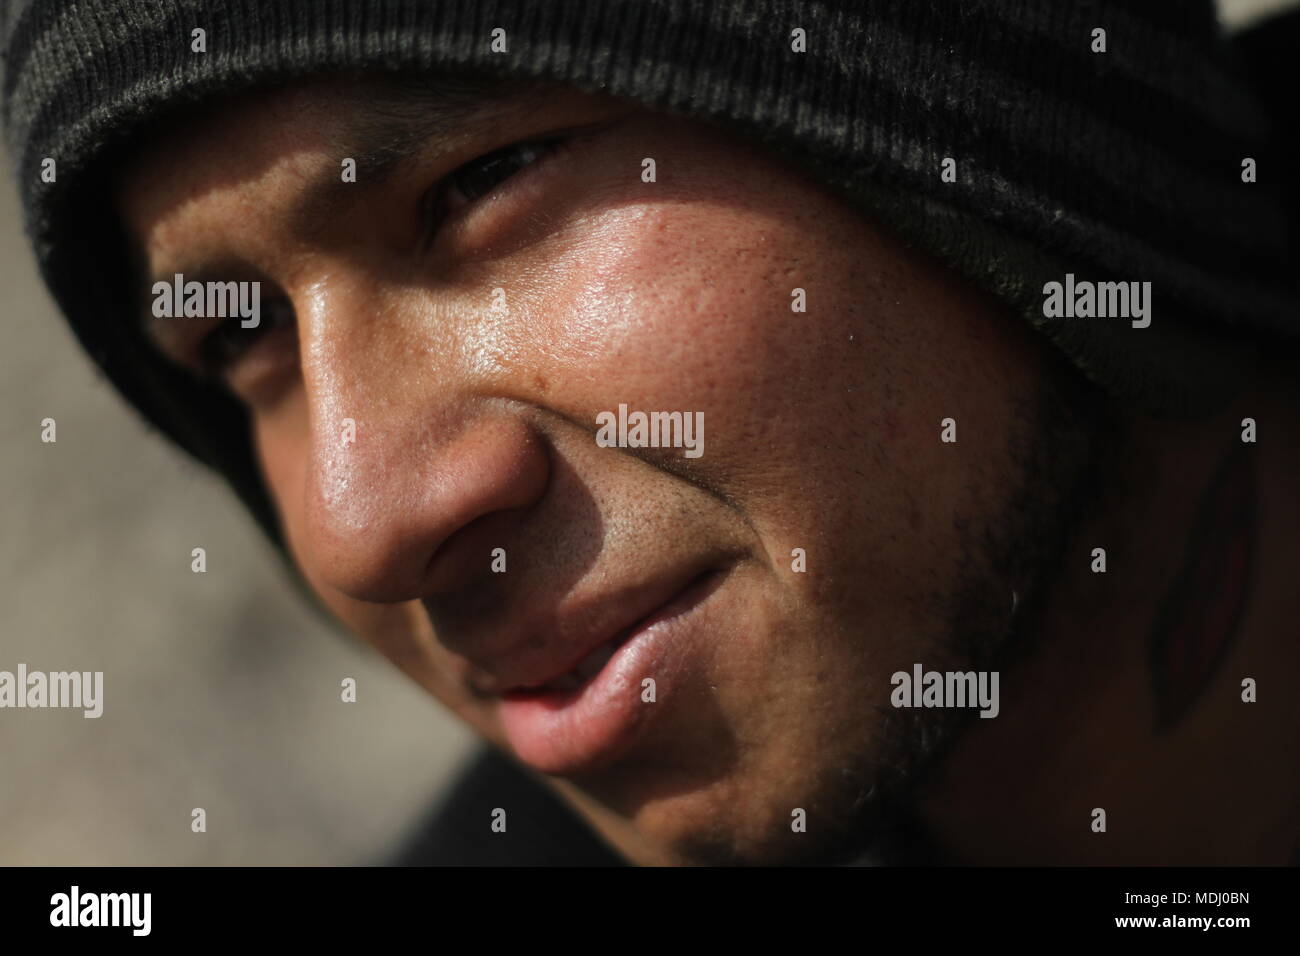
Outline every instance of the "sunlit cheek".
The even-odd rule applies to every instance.
[[[534,271],[541,277],[537,287],[536,316],[532,338],[534,346],[564,364],[579,369],[620,357],[627,342],[637,339],[655,320],[655,310],[648,308],[647,295],[654,292],[654,283],[631,271],[648,256],[645,230],[656,214],[652,208],[632,207],[604,212],[569,231],[561,244],[552,250],[545,270]]]
[[[536,345],[581,377],[614,373],[634,379],[667,374],[679,378],[683,373],[735,359],[742,362],[768,332],[761,326],[779,304],[765,256],[756,257],[742,248],[756,225],[704,205],[689,208],[681,204],[627,206],[605,214],[589,226],[589,233],[556,261],[545,290],[533,334]]]
[[[491,378],[507,372],[515,366],[527,346],[527,329],[535,316],[531,301],[519,285],[504,278],[489,281],[479,297],[482,301],[467,303],[464,310],[470,314],[467,320],[457,324],[458,332],[455,343],[459,367],[475,378]]]

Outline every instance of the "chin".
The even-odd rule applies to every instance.
[[[861,786],[861,770],[847,769],[837,755],[826,753],[827,763],[816,768],[806,759],[791,761],[786,754],[771,754],[758,765],[727,776],[689,775],[680,769],[627,768],[625,773],[572,783],[633,826],[638,836],[651,850],[656,862],[680,865],[756,866],[837,863],[860,856],[869,819],[871,786]]]

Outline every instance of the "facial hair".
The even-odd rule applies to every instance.
[[[1038,628],[1050,588],[1062,571],[1066,545],[1073,531],[1100,499],[1120,424],[1108,399],[1070,368],[1049,358],[1037,395],[1017,401],[1008,446],[1009,472],[1002,507],[982,520],[960,514],[954,519],[961,533],[961,553],[954,585],[930,598],[937,620],[945,621],[945,631],[926,652],[927,670],[1003,672],[1045,646]],[[874,755],[855,766],[841,768],[841,793],[831,805],[848,806],[843,828],[822,847],[816,863],[858,865],[920,865],[952,862],[921,826],[914,811],[917,795],[978,714],[971,708],[905,708],[879,707],[881,742]]]

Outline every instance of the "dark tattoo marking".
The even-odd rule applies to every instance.
[[[1255,489],[1253,457],[1244,444],[1230,453],[1217,472],[1202,503],[1186,548],[1184,563],[1156,615],[1149,656],[1155,698],[1157,731],[1169,730],[1185,716],[1215,674],[1237,633],[1247,600],[1255,546]]]

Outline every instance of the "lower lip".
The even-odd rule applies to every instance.
[[[698,578],[636,626],[602,668],[579,688],[564,692],[510,692],[502,696],[500,713],[506,737],[519,759],[540,772],[553,775],[573,774],[611,761],[632,745],[673,689],[683,681],[690,661],[685,634],[696,618],[694,613],[721,583],[724,573],[714,572]],[[655,702],[643,701],[645,678],[655,680]]]

